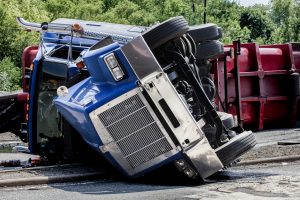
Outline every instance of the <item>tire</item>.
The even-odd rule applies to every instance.
[[[186,32],[189,28],[188,26],[188,22],[182,16],[178,16],[178,17],[171,18],[159,24],[152,27],[148,30],[142,34],[143,37],[146,42],[150,48],[152,50],[165,43],[170,40],[180,36],[186,33]]]
[[[201,43],[197,45],[197,49],[196,56],[197,59],[210,59],[218,56],[219,55],[224,53],[224,47],[222,43],[218,41],[207,41],[202,43]]]
[[[289,76],[291,76],[291,95],[294,96],[299,96],[300,94],[300,78],[299,73],[293,73]]]
[[[191,26],[187,32],[194,40],[196,43],[200,43],[204,41],[211,40],[216,40],[222,37],[222,29],[216,25],[215,24],[207,23],[209,24],[204,24],[195,26]]]
[[[225,167],[230,165],[233,162],[239,157],[251,149],[256,145],[256,140],[253,132],[249,131],[245,131],[234,137],[228,142],[225,144],[217,148],[215,151],[220,160]]]

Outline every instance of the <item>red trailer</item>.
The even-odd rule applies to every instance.
[[[259,45],[255,43],[243,44],[239,46],[239,42],[234,42],[233,45],[226,45],[224,51],[224,55],[220,56],[218,62],[214,62],[214,67],[213,74],[215,82],[218,87],[218,96],[217,101],[220,109],[236,115],[239,122],[245,127],[255,130],[261,130],[269,128],[290,127],[294,127],[300,119],[299,104],[299,83],[300,61],[300,43],[289,44],[267,45]]]
[[[214,65],[212,71],[217,87],[218,94],[216,100],[220,110],[227,111],[236,116],[244,127],[254,130],[261,130],[270,128],[291,127],[295,127],[300,120],[299,85],[300,59],[300,43],[269,45],[259,45],[255,43],[241,44],[239,55],[234,53],[236,48],[234,44],[232,45],[226,45],[224,49],[224,54],[217,59],[212,61]],[[25,49],[22,56],[23,78],[23,91],[28,92],[28,82],[31,68],[31,64],[37,52],[38,46],[30,46]],[[238,77],[240,84],[239,91],[235,89],[237,85],[236,77]],[[226,75],[223,71],[227,71]],[[238,110],[239,104],[241,105]]]

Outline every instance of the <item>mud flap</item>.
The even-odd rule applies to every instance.
[[[187,151],[186,150],[186,154],[189,159],[203,180],[211,175],[215,173],[223,168],[223,166],[220,160],[213,149],[211,147],[206,138],[203,138],[199,143]]]

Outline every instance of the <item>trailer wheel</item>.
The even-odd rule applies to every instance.
[[[245,131],[234,137],[228,142],[225,144],[219,147],[215,150],[217,155],[221,161],[224,166],[228,166],[229,165],[233,162],[240,156],[255,146],[256,142],[256,140],[253,132],[249,131]]]
[[[293,73],[289,76],[291,76],[291,95],[295,96],[299,96],[300,94],[300,78],[299,73]]]
[[[143,36],[146,42],[150,48],[152,50],[172,39],[179,37],[185,33],[188,29],[188,22],[182,16],[178,16],[178,17],[171,18],[161,23],[150,28],[150,29],[143,33]]]
[[[208,59],[213,58],[219,55],[224,53],[224,47],[222,43],[218,41],[207,41],[197,45],[197,49],[196,58],[199,59]]]
[[[223,33],[222,34],[222,29],[214,24],[208,23],[209,24],[204,24],[195,26],[191,26],[187,32],[194,40],[197,44],[198,43],[209,40],[216,40],[222,37]]]

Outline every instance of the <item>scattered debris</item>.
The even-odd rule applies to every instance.
[[[276,144],[280,145],[299,145],[300,144],[300,140],[290,140],[288,141],[281,141]]]

